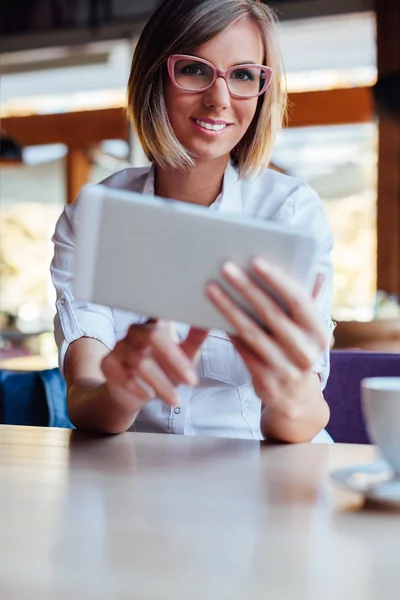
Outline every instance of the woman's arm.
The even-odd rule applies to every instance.
[[[239,294],[243,296],[257,314],[264,327],[260,326],[242,310],[218,284],[213,283],[208,286],[208,296],[237,332],[232,338],[232,342],[244,361],[252,377],[254,388],[262,403],[261,429],[265,436],[288,442],[303,442],[312,440],[327,424],[329,417],[329,410],[321,392],[319,377],[313,370],[313,366],[328,344],[328,335],[321,320],[314,300],[321,282],[319,278],[312,298],[298,282],[259,258],[252,262],[253,269],[262,282],[282,299],[286,307],[286,311],[246,273],[232,263],[225,263],[222,273],[226,280]]]
[[[328,423],[330,414],[328,406],[321,391],[321,383],[318,375],[311,371],[292,394],[289,402],[281,406],[278,404],[274,407],[265,406],[262,411],[261,420],[261,432],[265,438],[294,443],[298,442],[311,441]]]
[[[171,323],[150,321],[142,325],[131,325],[124,339],[115,343],[115,325],[113,311],[107,307],[75,300],[72,289],[75,257],[75,227],[79,219],[79,198],[76,203],[66,207],[57,224],[53,238],[55,249],[51,272],[57,295],[57,313],[55,319],[55,335],[59,351],[60,367],[67,381],[67,398],[69,417],[77,428],[108,433],[121,433],[131,426],[144,404],[156,396],[172,406],[180,402],[175,388],[182,383],[192,385],[197,382],[193,362],[207,333],[192,328],[186,340],[179,345],[174,337]]]
[[[101,361],[110,353],[109,349],[96,339],[83,337],[73,342],[69,347],[66,355],[64,368],[67,385],[67,401],[69,417],[72,423],[79,429],[88,430],[112,434],[123,432],[131,426],[142,406],[136,404],[129,393],[115,390],[112,396],[101,368]]]
[[[197,374],[193,365],[202,344],[207,335],[207,331],[192,328],[184,341],[178,344],[174,338],[172,324],[164,321],[150,321],[142,325],[132,325],[124,339],[117,343],[111,352],[98,340],[84,337],[75,341],[70,345],[65,358],[65,373],[67,384],[67,401],[70,420],[77,428],[113,434],[125,431],[132,425],[140,411],[149,400],[158,397],[171,406],[179,405],[179,398],[175,388],[181,384],[197,385]]]

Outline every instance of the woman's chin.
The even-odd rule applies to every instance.
[[[216,148],[210,149],[212,148],[204,148],[200,149],[198,148],[194,148],[189,150],[190,154],[191,154],[195,161],[212,161],[220,159],[221,161],[224,157],[227,161],[228,160],[231,150],[225,148],[218,151]]]

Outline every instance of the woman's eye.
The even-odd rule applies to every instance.
[[[181,73],[184,75],[201,75],[204,73],[199,65],[187,65],[181,69]]]
[[[250,71],[243,69],[239,69],[241,70],[234,70],[232,74],[233,78],[243,81],[251,81],[255,80],[253,75]]]

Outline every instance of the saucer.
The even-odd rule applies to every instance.
[[[351,491],[362,494],[366,500],[376,502],[394,505],[400,508],[400,477],[396,476],[392,468],[384,460],[380,460],[359,465],[355,465],[335,470],[331,473],[331,477],[334,482],[339,484]]]

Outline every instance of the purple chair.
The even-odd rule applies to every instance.
[[[360,387],[361,380],[367,377],[386,376],[400,377],[400,354],[379,353],[363,351],[331,351],[331,371],[324,394],[326,400],[330,408],[331,415],[327,430],[336,442],[365,444],[370,443],[366,430],[362,413]]]

